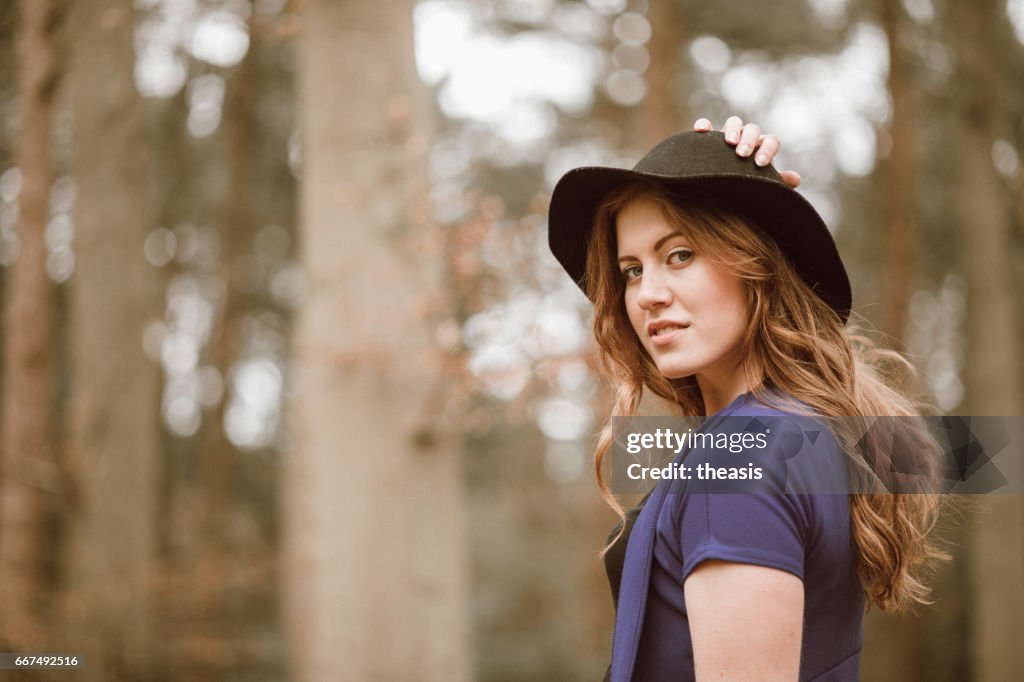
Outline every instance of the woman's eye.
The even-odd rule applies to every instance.
[[[692,260],[694,254],[692,251],[685,249],[680,249],[669,254],[668,259],[669,263],[684,263]]]
[[[623,269],[622,272],[623,277],[628,281],[633,280],[640,276],[642,272],[642,268],[638,265],[634,265]]]

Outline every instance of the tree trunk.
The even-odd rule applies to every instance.
[[[889,60],[888,89],[892,104],[892,115],[888,130],[883,131],[878,171],[873,179],[878,188],[882,214],[878,233],[880,238],[881,328],[898,346],[903,339],[916,265],[914,257],[915,249],[914,181],[918,170],[917,110],[913,85],[912,63],[907,54],[909,20],[899,0],[881,0],[879,7],[881,23],[887,37]],[[921,629],[920,617],[891,615],[874,608],[865,618],[865,655],[861,665],[864,678],[875,680],[921,679],[918,665],[923,657],[920,651]]]
[[[87,679],[103,680],[123,676],[140,676],[150,663],[154,644],[151,586],[155,571],[159,385],[157,368],[145,358],[141,342],[145,322],[160,311],[156,273],[142,257],[146,232],[153,227],[141,103],[134,85],[133,15],[131,1],[99,2],[95,0],[75,3],[71,23],[73,56],[70,69],[73,134],[72,172],[75,182],[76,270],[71,283],[71,378],[69,454],[81,496],[70,534],[68,621],[76,646],[88,656]]]
[[[674,133],[689,129],[692,121],[682,121],[680,108],[677,98],[679,90],[677,77],[680,52],[684,45],[685,33],[681,15],[683,10],[676,2],[653,2],[649,10],[649,19],[652,26],[652,34],[649,46],[650,64],[646,75],[647,95],[641,105],[641,116],[640,147],[646,151],[666,137]]]
[[[964,238],[961,250],[967,283],[967,320],[966,411],[979,415],[1019,415],[1023,413],[1017,318],[1019,311],[1010,264],[1011,206],[1004,184],[991,159],[992,143],[1007,123],[1002,90],[1011,84],[1004,78],[999,46],[1008,44],[1002,36],[1007,30],[1003,3],[991,0],[980,3],[949,3],[950,25],[959,68],[956,78],[958,133],[952,158],[956,159],[958,214]],[[1024,540],[1021,530],[1024,507],[1020,496],[992,494],[974,499],[978,508],[972,516],[967,551],[973,610],[971,620],[972,679],[983,682],[1016,678],[1024,668],[1024,649],[1020,645],[1020,625],[1024,620]]]
[[[2,463],[0,469],[0,560],[0,647],[7,651],[37,651],[48,642],[44,628],[51,608],[53,542],[46,532],[60,487],[53,414],[54,364],[52,358],[55,292],[46,270],[47,250],[44,235],[49,213],[49,194],[51,183],[50,141],[57,73],[55,54],[55,6],[47,0],[24,0],[19,5],[17,68],[21,128],[15,157],[22,176],[17,231],[20,251],[6,284],[8,298],[5,318],[4,395],[2,407]]]
[[[914,181],[918,171],[917,107],[913,84],[912,62],[907,54],[909,20],[899,0],[881,0],[882,24],[888,40],[889,59],[888,89],[892,103],[892,118],[888,133],[888,154],[881,155],[879,179],[882,196],[881,245],[881,276],[884,295],[882,302],[882,330],[895,339],[902,340],[905,332],[907,312],[915,274],[914,246],[916,233],[914,209]]]
[[[258,111],[254,80],[260,48],[252,20],[247,26],[251,42],[245,57],[227,76],[220,129],[227,180],[219,209],[220,277],[224,284],[224,296],[208,350],[209,361],[224,381],[224,390],[217,405],[205,416],[198,447],[199,475],[194,482],[200,503],[193,550],[185,580],[204,587],[190,593],[190,623],[186,626],[191,633],[224,653],[221,659],[238,661],[245,649],[233,621],[228,596],[237,592],[230,581],[243,567],[235,555],[237,548],[228,544],[227,529],[239,504],[240,463],[237,449],[227,436],[225,418],[231,396],[229,379],[232,366],[238,357],[242,342],[241,318],[247,306],[233,274],[251,239],[261,189],[253,185],[254,167],[263,160],[258,156],[259,142],[254,133],[253,121]],[[205,679],[217,679],[222,671],[214,667],[204,671]]]
[[[350,679],[460,680],[468,678],[464,555],[458,446],[431,438],[431,425],[419,423],[424,398],[437,375],[436,353],[424,317],[438,280],[429,262],[407,243],[422,226],[426,135],[419,128],[425,119],[423,92],[413,67],[412,1],[356,3],[311,0],[306,3],[299,62],[303,159],[300,198],[300,257],[309,278],[308,293],[295,327],[289,432],[292,444],[285,473],[284,510],[286,620],[293,675],[298,680],[328,680],[341,674]]]
[[[251,239],[254,230],[251,222],[257,213],[250,208],[258,199],[249,193],[256,189],[253,182],[258,141],[253,134],[253,119],[257,112],[258,97],[254,89],[260,39],[251,20],[249,24],[250,45],[245,57],[227,77],[221,128],[224,139],[227,185],[220,211],[221,276],[225,285],[225,293],[219,321],[210,344],[210,361],[225,382],[225,393],[212,413],[204,436],[201,482],[203,500],[202,541],[206,550],[215,554],[222,550],[224,513],[231,501],[231,482],[235,477],[237,450],[227,437],[224,423],[229,397],[227,382],[231,368],[241,348],[240,318],[245,308],[244,301],[234,282],[233,274]]]

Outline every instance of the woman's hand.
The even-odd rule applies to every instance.
[[[761,134],[761,129],[757,124],[749,123],[745,125],[738,116],[731,116],[726,121],[722,129],[728,144],[736,145],[736,153],[742,157],[747,157],[756,151],[755,162],[758,166],[764,166],[770,163],[782,144],[774,134]],[[783,181],[792,188],[799,187],[801,180],[799,174],[794,171],[779,171]],[[711,122],[706,118],[700,118],[694,124],[694,131],[705,132],[713,129]]]

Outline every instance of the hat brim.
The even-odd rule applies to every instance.
[[[562,266],[585,292],[586,251],[598,207],[609,194],[619,187],[639,179],[656,182],[670,188],[696,188],[714,197],[751,222],[776,241],[803,280],[846,322],[850,315],[852,296],[849,280],[832,236],[821,217],[806,198],[781,182],[764,177],[730,174],[698,174],[681,177],[672,177],[626,169],[603,167],[580,167],[567,172],[558,182],[553,192],[549,212],[549,247]]]

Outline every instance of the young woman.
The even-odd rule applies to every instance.
[[[796,173],[779,174],[769,165],[779,142],[733,116],[719,134],[705,121],[656,145],[633,169],[574,168],[558,182],[551,201],[549,238],[554,254],[595,305],[594,331],[606,370],[615,387],[614,416],[636,416],[645,388],[664,399],[681,415],[707,417],[701,429],[720,429],[732,417],[783,419],[790,415],[833,417],[915,414],[915,404],[882,381],[846,331],[852,300],[847,274],[826,226],[811,205],[793,189],[800,182]],[[758,456],[769,471],[758,490],[722,494],[696,484],[656,487],[639,508],[626,513],[608,490],[603,463],[613,441],[610,419],[596,449],[596,470],[601,493],[622,519],[604,556],[617,608],[610,679],[614,680],[858,680],[862,614],[867,603],[896,611],[926,601],[928,591],[918,576],[925,563],[942,555],[926,537],[938,511],[936,494],[824,494],[807,485],[806,495],[789,492],[792,480],[815,481],[839,464],[846,490],[871,475],[872,455],[840,426],[811,439],[810,456],[790,460],[785,438],[771,438]],[[711,460],[708,452],[692,448],[677,460],[693,467]],[[909,442],[927,451],[927,433],[911,433]]]

